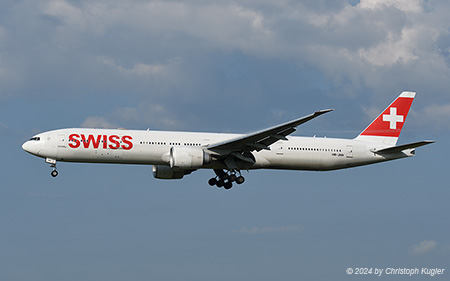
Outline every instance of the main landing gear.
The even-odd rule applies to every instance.
[[[240,184],[244,183],[245,179],[241,174],[239,170],[227,170],[227,171],[219,169],[214,169],[215,174],[216,172],[216,177],[212,178],[208,181],[209,185],[214,186],[214,185],[218,187],[223,187],[228,190],[229,189],[233,186],[233,182]]]
[[[51,173],[52,178],[53,177],[56,177],[58,174],[56,167],[56,160],[48,158],[46,158],[46,163],[49,163],[51,168],[53,169]]]

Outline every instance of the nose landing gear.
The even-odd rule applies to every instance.
[[[228,190],[228,189],[232,188],[233,184],[231,183],[236,182],[237,184],[241,184],[244,183],[245,179],[241,174],[239,170],[227,170],[227,171],[219,169],[214,169],[215,174],[216,172],[216,177],[212,178],[208,181],[209,185],[214,186],[215,184],[218,188],[223,187]],[[235,174],[237,173],[238,175]]]
[[[51,173],[52,178],[53,177],[55,177],[59,174],[58,173],[55,166],[53,164],[52,168],[53,166],[53,169]]]
[[[56,167],[56,160],[48,158],[45,159],[46,163],[49,163],[51,168],[53,168],[53,171],[52,169],[51,175],[52,177],[56,177],[58,174]]]

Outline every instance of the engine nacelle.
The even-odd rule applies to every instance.
[[[211,163],[211,155],[199,147],[172,147],[170,150],[170,168],[189,169],[195,169],[199,168],[205,164]]]
[[[173,169],[172,168],[168,166],[158,165],[153,165],[153,174],[154,178],[161,179],[182,179],[184,175],[190,173],[183,170]]]

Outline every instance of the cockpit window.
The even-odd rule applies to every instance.
[[[40,139],[40,137],[34,137],[29,140],[31,141],[39,141]]]

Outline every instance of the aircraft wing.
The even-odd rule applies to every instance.
[[[257,151],[264,150],[270,150],[269,146],[274,143],[280,140],[287,140],[286,136],[287,136],[296,131],[296,127],[321,115],[331,111],[334,109],[327,109],[314,112],[314,113],[288,122],[250,134],[244,136],[208,146],[207,149],[218,153],[224,155],[234,152]]]

